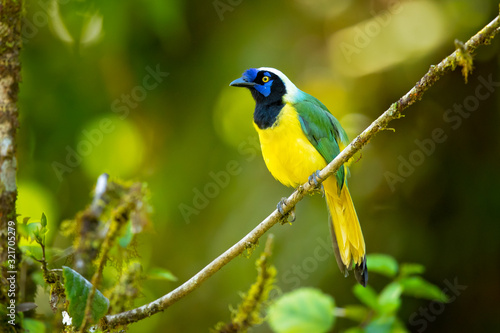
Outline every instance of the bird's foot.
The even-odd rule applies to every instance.
[[[285,213],[286,205],[287,207],[286,202],[287,198],[282,198],[280,202],[277,205],[277,209],[278,211],[282,216],[280,223],[283,224],[287,223],[287,222],[291,223],[295,221],[295,207],[292,208],[289,212]]]
[[[309,178],[308,181],[310,185],[314,186],[313,194],[314,192],[318,192],[322,193],[322,187],[321,183],[320,183],[323,179],[319,176],[320,170],[316,170]]]

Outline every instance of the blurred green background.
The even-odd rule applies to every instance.
[[[20,128],[18,136],[19,186],[18,214],[37,219],[44,211],[54,226],[87,206],[94,183],[102,171],[121,178],[146,181],[152,191],[153,227],[139,237],[138,253],[146,270],[156,266],[171,269],[180,282],[145,281],[144,297],[136,299],[137,306],[158,298],[187,279],[247,233],[275,208],[279,199],[292,193],[272,178],[262,161],[252,124],[253,101],[247,91],[227,86],[247,68],[269,66],[282,70],[301,89],[322,100],[343,125],[352,139],[415,84],[432,65],[437,63],[454,50],[454,38],[465,41],[498,14],[498,2],[489,0],[395,1],[376,0],[212,1],[28,1],[24,30],[23,75],[20,96]],[[368,253],[388,253],[401,262],[418,262],[427,266],[426,278],[445,289],[449,280],[467,288],[443,309],[425,301],[406,298],[399,318],[414,332],[491,331],[498,329],[500,224],[498,215],[500,179],[499,84],[484,85],[484,80],[499,82],[500,41],[497,37],[490,46],[479,48],[467,85],[458,70],[442,78],[423,98],[406,112],[406,117],[390,124],[396,131],[384,131],[374,138],[351,167],[350,189],[364,232]],[[297,220],[291,225],[273,227],[275,242],[274,262],[278,270],[278,285],[284,293],[300,286],[315,286],[332,295],[339,306],[356,302],[351,292],[355,278],[342,278],[332,255],[326,256],[330,243],[324,199],[318,195],[304,199],[297,207]],[[130,327],[130,332],[204,332],[219,321],[229,320],[229,304],[236,305],[255,277],[254,257],[239,257],[186,298],[165,311]],[[52,245],[64,248],[70,243],[52,228]],[[373,274],[369,281],[376,289],[387,281]],[[355,324],[339,319],[335,331],[342,331]],[[430,141],[436,128],[441,142]],[[266,323],[253,331],[270,332]]]

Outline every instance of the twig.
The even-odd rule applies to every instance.
[[[126,224],[130,217],[130,215],[136,208],[137,196],[141,193],[133,186],[128,195],[123,195],[123,203],[113,210],[112,215],[110,228],[107,233],[106,237],[101,246],[101,251],[96,271],[93,275],[91,282],[92,287],[87,298],[83,321],[80,327],[80,332],[85,332],[87,324],[91,318],[92,304],[97,288],[101,280],[104,267],[107,261],[109,251],[110,251],[114,244],[115,239],[117,238],[122,227]],[[106,190],[106,186],[108,178],[108,174],[104,174],[99,177],[96,187],[96,197],[100,201],[102,196]],[[98,214],[102,214],[102,209],[100,209]]]
[[[489,43],[498,32],[500,24],[500,16],[498,16],[464,44],[464,47],[456,50],[437,65],[431,66],[429,70],[416,84],[409,92],[394,103],[377,119],[345,148],[342,152],[319,173],[319,177],[323,180],[332,175],[377,133],[385,128],[390,121],[401,117],[401,111],[407,108],[422,97],[425,91],[446,73],[456,68],[457,65],[466,66],[461,61],[464,51],[471,55],[478,46]],[[154,301],[135,309],[104,317],[103,321],[107,328],[111,328],[132,323],[148,317],[165,309],[190,293],[221,268],[239,255],[247,248],[255,244],[263,234],[282,219],[282,214],[275,210],[249,233],[187,281],[177,288]],[[284,213],[290,212],[305,195],[314,191],[317,186],[305,183],[296,190],[285,200]]]
[[[106,204],[104,197],[108,189],[108,174],[102,173],[98,178],[94,193],[94,196],[91,205],[76,217],[78,225],[80,229],[79,237],[74,251],[76,252],[74,265],[78,272],[84,276],[89,275],[91,266],[86,264],[95,259],[99,252],[98,245],[92,241],[101,238],[96,234],[100,223],[100,219]]]

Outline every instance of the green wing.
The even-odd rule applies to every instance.
[[[338,121],[319,100],[312,96],[302,92],[305,96],[301,100],[293,104],[297,111],[302,129],[310,142],[323,157],[327,163],[331,162],[340,152],[340,146],[345,146],[348,142],[348,137]],[[337,182],[339,186],[339,190],[343,188],[347,168],[343,165],[336,173]]]

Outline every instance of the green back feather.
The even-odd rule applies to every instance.
[[[310,142],[323,157],[327,163],[331,162],[340,152],[340,145],[346,146],[348,142],[348,137],[338,121],[318,99],[301,91],[302,97],[293,104],[298,114],[302,129]],[[347,167],[343,166],[336,172],[337,183],[339,186],[339,191],[343,187],[347,171]]]

